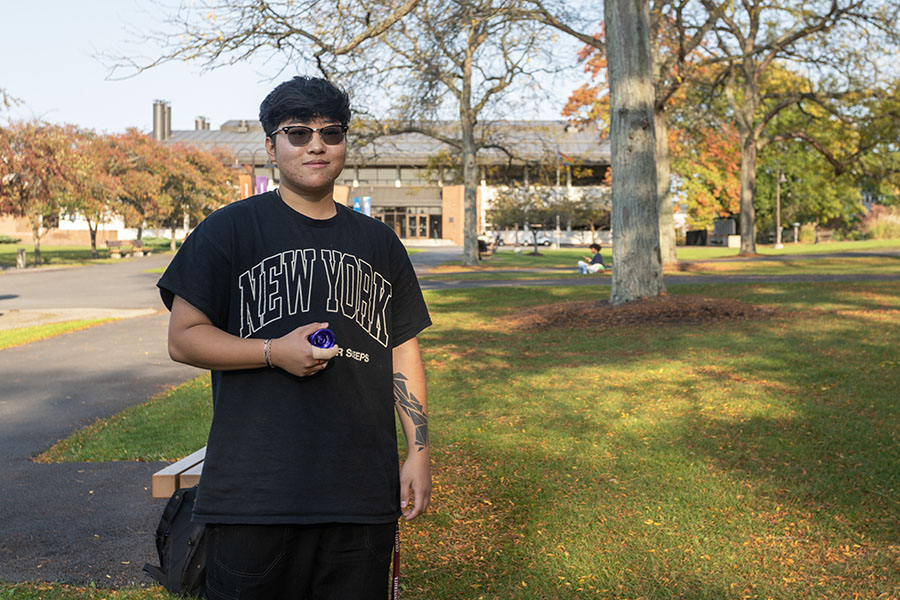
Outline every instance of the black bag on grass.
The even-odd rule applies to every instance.
[[[172,593],[205,598],[205,566],[207,556],[204,524],[190,522],[197,490],[197,486],[176,491],[169,500],[163,512],[156,534],[156,542],[160,563],[159,567],[147,563],[144,567],[145,571]]]

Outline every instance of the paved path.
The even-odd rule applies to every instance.
[[[54,308],[94,307],[111,308],[163,308],[155,287],[159,274],[146,273],[148,269],[164,267],[172,257],[165,255],[152,255],[119,262],[85,266],[18,270],[9,269],[0,273],[0,311]]]
[[[72,583],[95,581],[99,586],[149,583],[140,570],[146,561],[156,561],[152,535],[165,501],[152,499],[148,488],[151,475],[161,464],[130,462],[42,465],[29,459],[77,429],[195,376],[200,370],[171,362],[166,351],[167,314],[156,312],[151,315],[122,320],[0,352],[0,518],[0,579],[13,582],[42,580]],[[159,275],[145,273],[146,267],[165,265],[169,257],[152,257],[117,264],[0,274],[0,312],[67,307],[162,308],[154,285]]]

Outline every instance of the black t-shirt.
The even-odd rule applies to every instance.
[[[392,349],[414,337],[431,323],[422,294],[405,249],[390,227],[338,204],[336,217],[316,221],[292,210],[273,191],[229,205],[213,213],[192,232],[158,283],[163,300],[169,309],[176,294],[207,315],[215,326],[243,338],[276,338],[310,322],[328,322],[342,351],[321,374],[299,378],[282,370],[268,368],[212,372],[214,415],[193,519],[204,523],[303,524],[335,522],[386,523],[399,517],[399,465],[394,413]]]

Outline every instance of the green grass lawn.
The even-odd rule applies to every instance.
[[[859,256],[814,258],[816,254],[848,253],[862,253],[874,251],[900,251],[900,240],[872,240],[868,241],[786,245],[785,249],[775,250],[770,247],[759,247],[759,253],[763,258],[755,260],[734,260],[739,250],[717,247],[679,247],[677,251],[681,263],[679,269],[667,269],[665,276],[742,274],[749,275],[789,275],[803,273],[826,275],[865,274],[886,274],[900,272],[900,256]],[[556,279],[568,279],[582,277],[576,273],[575,265],[588,251],[583,248],[568,248],[554,249],[541,247],[539,255],[532,255],[529,247],[519,253],[507,248],[496,252],[477,267],[462,267],[456,262],[447,263],[423,278],[430,280],[453,281]],[[608,267],[612,258],[610,248],[604,248],[601,252]],[[780,257],[794,255],[812,257],[792,259]]]
[[[90,319],[88,320],[75,320],[30,327],[15,328],[0,330],[0,350],[40,340],[102,324],[114,319]]]
[[[108,249],[104,246],[98,246],[98,259],[91,258],[90,246],[41,246],[42,265],[65,266],[74,266],[99,263],[113,262],[117,259],[110,259]],[[16,267],[17,248],[24,248],[27,253],[27,263],[29,267],[34,266],[34,250],[32,246],[19,244],[2,244],[0,248],[0,267]]]
[[[648,325],[599,330],[576,328],[539,332],[515,330],[504,318],[526,307],[585,299],[583,287],[466,289],[427,293],[435,325],[420,335],[428,376],[435,491],[430,515],[403,527],[405,598],[486,600],[579,598],[654,599],[744,599],[896,598],[900,593],[900,405],[896,402],[900,379],[900,284],[893,282],[862,283],[683,285],[675,293],[734,298],[776,310],[772,319],[693,325]],[[66,440],[46,458],[78,460],[178,458],[203,445],[210,416],[205,377]],[[40,596],[27,589],[0,585],[0,598],[103,598],[73,589]],[[158,590],[133,592],[136,598],[158,598]],[[183,427],[166,427],[176,410]]]
[[[98,259],[92,258],[90,246],[55,246],[45,245],[41,247],[42,266],[77,266],[89,264],[98,264],[123,260],[110,258],[108,248],[101,244],[97,245]],[[24,248],[27,253],[27,263],[29,267],[34,266],[34,250],[32,246],[21,244],[0,244],[0,267],[10,268],[16,266],[17,248]],[[169,251],[168,243],[163,244],[156,242],[146,244],[156,253]]]

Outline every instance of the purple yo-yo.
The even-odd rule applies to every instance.
[[[329,329],[323,328],[317,330],[308,337],[310,344],[319,348],[326,349],[335,345],[335,334]]]

